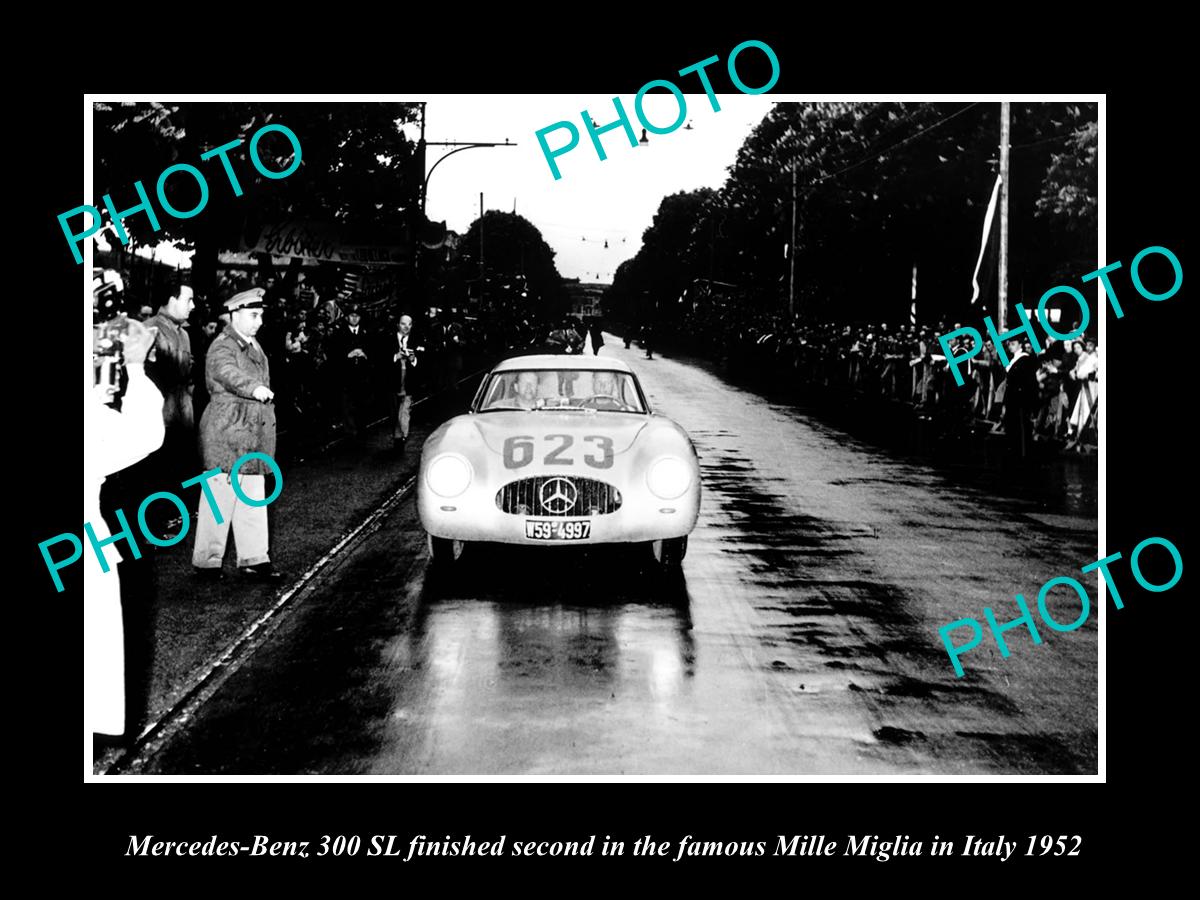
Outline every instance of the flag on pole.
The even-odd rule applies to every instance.
[[[347,269],[342,274],[341,285],[337,295],[340,301],[344,301],[354,295],[358,290],[361,279],[361,271]]]
[[[993,237],[992,233],[1001,182],[1001,178],[998,174],[995,182],[988,205],[985,217],[979,254],[972,279],[973,289],[971,300],[972,305],[979,301],[981,293],[980,273],[986,257],[989,244]],[[990,279],[991,268],[990,264],[983,280],[986,284]]]
[[[914,262],[912,280],[912,287],[910,313],[910,324],[915,326],[917,321],[917,267]]]

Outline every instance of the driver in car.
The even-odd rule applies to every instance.
[[[616,374],[610,371],[597,371],[592,374],[592,395],[584,400],[581,405],[585,408],[602,409],[613,409],[624,410],[630,408],[618,394],[618,387]]]
[[[539,381],[537,373],[530,371],[523,371],[518,374],[516,381],[516,394],[514,401],[517,406],[524,409],[533,409],[537,408]]]
[[[593,395],[608,397],[618,401],[616,390],[616,382],[615,373],[608,371],[599,371],[594,373],[592,378],[593,388]]]

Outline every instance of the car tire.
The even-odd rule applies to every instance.
[[[428,534],[428,543],[430,555],[435,565],[442,567],[450,567],[460,559],[465,549],[465,542],[456,540],[436,537]]]
[[[679,572],[682,566],[682,562],[686,554],[688,539],[686,535],[682,537],[649,542],[651,555],[659,571],[670,574]]]

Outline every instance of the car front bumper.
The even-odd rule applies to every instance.
[[[505,513],[496,506],[496,489],[471,488],[456,498],[445,498],[435,495],[423,481],[418,488],[418,512],[422,526],[431,536],[448,539],[532,545],[584,546],[593,544],[626,543],[685,537],[694,529],[698,517],[700,494],[698,484],[675,500],[661,500],[644,489],[632,494],[625,492],[621,508],[611,513],[586,516],[556,517]],[[590,521],[591,527],[589,538],[576,540],[548,540],[527,538],[525,522],[530,519],[541,521]]]

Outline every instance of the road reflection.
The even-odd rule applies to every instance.
[[[452,574],[426,567],[416,592],[411,628],[397,637],[388,652],[398,678],[396,700],[377,772],[394,764],[469,772],[550,770],[561,767],[563,755],[588,755],[610,736],[615,719],[628,719],[628,726],[652,730],[665,725],[677,703],[688,694],[697,663],[686,578],[664,579],[651,572],[629,548],[524,548],[487,545],[472,547]]]

